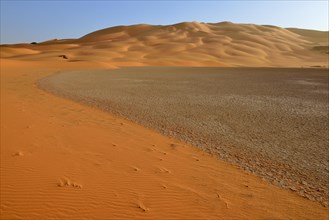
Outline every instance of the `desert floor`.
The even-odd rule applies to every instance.
[[[49,76],[39,81],[38,85],[50,92],[97,107],[156,130],[168,136],[173,137],[198,147],[216,156],[268,180],[277,185],[295,191],[300,195],[314,201],[318,201],[325,205],[329,205],[329,186],[328,135],[329,131],[328,116],[328,70],[315,68],[233,68],[211,67],[128,67],[112,70],[63,72]]]
[[[22,61],[2,59],[1,65],[1,219],[45,219],[49,218],[80,219],[252,219],[328,219],[329,208],[299,196],[291,190],[286,190],[270,184],[258,177],[220,160],[203,151],[172,138],[167,137],[147,128],[97,109],[53,95],[39,89],[37,83],[40,79],[60,71],[64,71],[109,68],[95,62],[32,61]]]

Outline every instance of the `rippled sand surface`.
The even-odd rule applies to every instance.
[[[248,171],[256,174],[279,186],[295,191],[302,196],[328,204],[329,187],[328,178],[328,126],[328,69],[241,68],[175,67],[130,67],[116,70],[88,71],[78,71],[55,74],[40,81],[39,86],[49,91],[107,110],[170,136],[173,136],[203,149]]]

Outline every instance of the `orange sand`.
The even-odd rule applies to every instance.
[[[36,80],[60,70],[95,68],[105,68],[100,64],[91,62],[35,61],[17,61],[1,59],[1,215],[1,219],[44,219],[48,218],[97,219],[230,219],[328,219],[329,208],[300,197],[291,192],[273,186],[256,177],[218,160],[192,147],[168,138],[140,126],[95,109],[48,94],[36,88],[35,84]]]

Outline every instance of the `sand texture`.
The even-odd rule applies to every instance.
[[[173,139],[167,138],[148,129],[98,110],[48,94],[37,88],[35,82],[60,70],[65,71],[80,69],[104,68],[98,64],[85,62],[77,63],[22,61],[1,60],[1,158],[0,213],[1,219],[217,219],[329,219],[328,207],[301,197],[289,190],[284,190],[219,160],[195,148]]]
[[[1,45],[1,57],[22,60],[31,60],[36,59],[40,61],[51,60],[60,60],[64,54],[68,59],[63,59],[68,62],[89,61],[95,61],[113,65],[123,66],[127,65],[176,66],[216,66],[293,67],[328,66],[328,32],[290,28],[286,29],[274,26],[247,24],[237,24],[229,22],[211,23],[186,22],[177,24],[164,26],[158,25],[148,25],[144,24],[128,26],[120,26],[105,29],[88,34],[78,39],[56,39],[34,44]]]
[[[328,70],[324,69],[228,68],[139,67],[97,72],[88,71],[63,73],[54,75],[40,81],[40,86],[55,93],[99,107],[159,131],[167,135],[172,136],[199,147],[232,163],[240,165],[244,169],[265,178],[278,185],[289,189],[312,200],[328,205],[329,192],[328,169],[329,164],[328,135],[329,129],[328,120]]]

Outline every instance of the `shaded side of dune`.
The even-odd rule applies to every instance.
[[[139,67],[115,70],[93,71],[79,71],[56,74],[40,81],[39,86],[47,91],[100,108],[159,131],[166,135],[174,137],[201,148],[231,163],[236,164],[249,172],[254,173],[279,186],[294,191],[304,197],[320,202],[324,205],[328,204],[329,189],[328,176],[328,109],[328,69],[322,69],[224,68]]]

